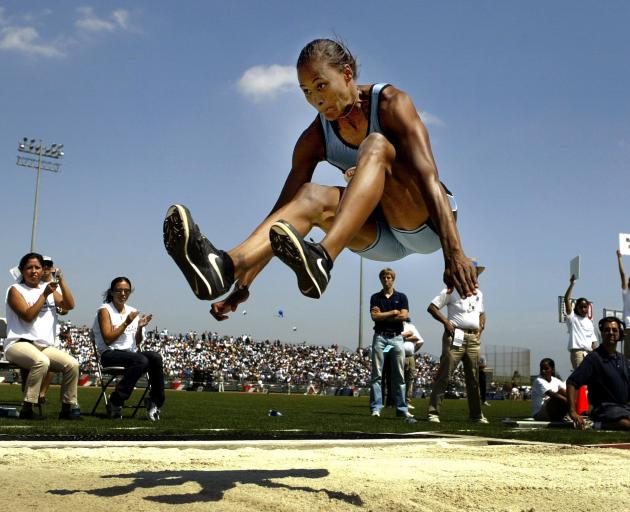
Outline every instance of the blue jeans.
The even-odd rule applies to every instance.
[[[399,335],[391,338],[382,336],[375,333],[373,339],[371,361],[371,370],[370,407],[371,411],[379,411],[383,408],[381,384],[386,347],[391,347],[388,352],[391,363],[391,372],[390,377],[394,391],[397,414],[404,415],[408,410],[405,398],[404,363],[404,355],[403,338]]]
[[[157,407],[161,407],[165,401],[164,388],[163,362],[160,353],[149,351],[136,352],[121,350],[107,350],[101,354],[101,362],[103,366],[121,366],[126,369],[125,374],[116,386],[115,390],[111,395],[111,400],[114,405],[118,406],[122,406],[131,395],[137,382],[144,373],[148,373],[150,390],[149,395],[151,400]]]

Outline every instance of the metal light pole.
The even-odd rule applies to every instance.
[[[44,147],[41,140],[29,139],[25,137],[18,143],[18,151],[35,155],[37,155],[37,159],[25,157],[18,155],[16,165],[37,169],[34,210],[33,218],[31,242],[31,252],[35,252],[35,245],[39,203],[39,188],[41,172],[42,170],[54,172],[59,172],[61,167],[61,163],[50,162],[42,158],[61,159],[64,155],[63,148],[63,144],[53,144],[48,147]]]
[[[358,348],[361,349],[363,345],[362,341],[363,337],[363,257],[360,257],[359,286],[359,318],[358,341]]]

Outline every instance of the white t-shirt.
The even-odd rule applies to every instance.
[[[561,380],[553,376],[551,377],[551,381],[547,382],[542,376],[538,376],[535,380],[532,387],[532,397],[531,401],[532,409],[532,416],[537,414],[543,406],[544,402],[550,398],[546,395],[547,391],[558,392],[559,389],[566,389],[565,383]]]
[[[622,289],[623,311],[623,320],[630,333],[630,288]]]
[[[41,347],[54,346],[55,342],[56,309],[53,293],[49,294],[37,317],[31,322],[27,322],[20,318],[17,314],[8,304],[8,295],[11,288],[15,288],[25,300],[29,306],[34,305],[42,294],[46,284],[40,283],[37,287],[32,288],[22,283],[16,283],[7,289],[5,300],[6,304],[7,337],[4,341],[4,347],[5,353],[10,346],[18,339],[24,339],[32,341]]]
[[[419,350],[424,343],[424,341],[422,337],[413,323],[403,322],[403,333],[409,331],[412,333],[412,337],[417,339],[417,341],[404,341],[403,345],[405,350],[405,356],[410,356],[414,354],[418,350]]]
[[[452,293],[448,293],[445,287],[436,298],[431,301],[439,310],[447,305],[447,318],[456,328],[474,330],[479,329],[479,318],[481,313],[484,313],[483,295],[480,289],[477,289],[477,294],[466,298],[461,298],[457,291],[453,289]]]
[[[592,349],[592,343],[597,343],[598,341],[592,320],[586,316],[582,317],[575,314],[573,310],[566,317],[565,322],[567,326],[569,334],[568,346],[568,350],[585,350],[590,352]]]
[[[99,355],[109,349],[129,351],[136,351],[136,344],[135,335],[137,331],[140,315],[138,315],[116,340],[109,345],[106,344],[103,338],[98,320],[98,311],[93,327],[93,331]],[[107,303],[100,306],[99,310],[104,309],[109,313],[112,329],[116,329],[119,326],[124,323],[126,319],[131,312],[137,311],[136,309],[126,304],[122,312],[119,312],[113,303]],[[144,337],[144,328],[143,330],[143,339]]]

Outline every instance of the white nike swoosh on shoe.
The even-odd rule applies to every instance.
[[[317,261],[317,265],[320,270],[326,279],[326,282],[328,282],[328,276],[326,271],[323,267],[322,263],[323,259],[322,258],[318,258]]]
[[[217,260],[219,259],[219,256],[215,254],[210,254],[209,253],[208,258],[210,264],[214,269],[220,280],[222,286],[224,285],[221,272],[217,264]]]

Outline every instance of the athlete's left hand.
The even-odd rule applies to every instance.
[[[226,299],[212,304],[211,306],[210,313],[217,321],[222,321],[228,319],[228,313],[235,312],[239,304],[246,301],[250,295],[248,287],[240,287],[237,283],[234,289]]]
[[[468,297],[474,295],[478,286],[477,277],[477,271],[471,260],[462,253],[452,256],[445,260],[445,269],[443,279],[450,293],[455,288],[462,298]]]

